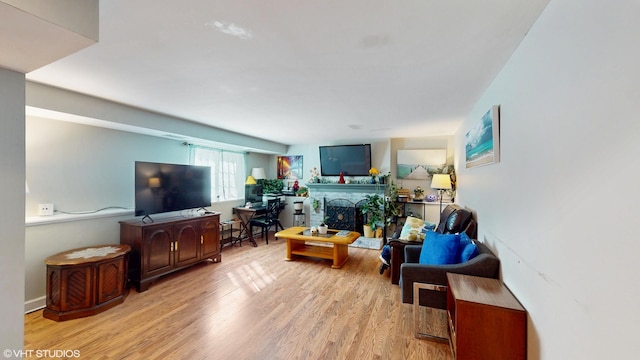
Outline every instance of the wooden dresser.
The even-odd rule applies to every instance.
[[[468,359],[509,360],[526,359],[526,337],[527,319],[526,311],[508,289],[504,286],[501,280],[448,273],[447,308],[451,347],[455,359],[462,360]]]

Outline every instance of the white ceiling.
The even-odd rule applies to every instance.
[[[479,97],[508,59],[542,11],[548,0],[350,0],[346,1],[242,0],[101,0],[100,5],[100,38],[98,43],[27,74],[27,79],[88,94],[126,104],[285,144],[330,143],[368,139],[452,135]]]

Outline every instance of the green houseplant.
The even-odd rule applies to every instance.
[[[364,226],[364,237],[377,237],[379,232],[381,236],[381,232],[375,231],[383,228],[379,227],[383,224],[384,208],[384,204],[383,199],[380,195],[376,194],[369,194],[365,196],[365,201],[362,206],[361,209],[362,214],[366,216],[366,223]]]
[[[321,234],[327,234],[328,226],[326,223],[329,218],[326,215],[318,227],[318,233]]]
[[[395,224],[396,219],[400,214],[400,205],[397,201],[398,195],[398,189],[394,181],[390,181],[387,186],[385,192],[384,216],[385,226],[387,226],[387,231],[392,231],[391,226],[393,224]]]
[[[414,199],[417,200],[422,200],[424,197],[424,190],[419,186],[417,186],[417,188],[413,190],[414,194]]]
[[[263,194],[281,194],[284,186],[284,184],[283,180],[279,179],[260,179],[259,181],[258,179],[258,184],[262,185],[263,189]]]

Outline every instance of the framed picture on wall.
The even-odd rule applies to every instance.
[[[303,155],[297,155],[293,156],[277,156],[277,179],[303,179],[302,171],[303,172]]]
[[[400,179],[426,180],[431,178],[432,174],[436,173],[440,173],[442,168],[446,162],[446,149],[434,149],[432,150],[398,150],[397,155],[397,178]]]
[[[500,161],[500,126],[499,105],[495,105],[488,111],[482,117],[465,135],[465,146],[466,168],[496,163]]]

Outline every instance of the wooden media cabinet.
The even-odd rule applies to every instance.
[[[129,279],[139,292],[147,290],[152,282],[162,276],[185,268],[200,262],[209,260],[215,262],[221,261],[220,246],[219,214],[207,214],[196,217],[179,217],[163,218],[151,223],[145,223],[140,220],[120,221],[120,243],[129,245],[131,249],[129,268]]]

